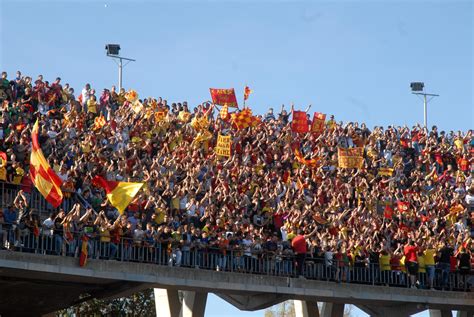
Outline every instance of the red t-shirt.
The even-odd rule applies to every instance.
[[[307,252],[307,247],[305,239],[303,235],[298,235],[292,239],[292,247],[295,253],[302,254],[308,253]]]
[[[406,261],[411,262],[417,262],[417,255],[418,247],[409,245],[404,247],[404,254],[406,258]]]

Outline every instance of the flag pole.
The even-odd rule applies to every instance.
[[[246,100],[245,96],[246,94],[246,90],[247,84],[245,84],[244,89],[244,94],[243,107],[245,110],[246,106]]]

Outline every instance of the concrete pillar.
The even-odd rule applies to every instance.
[[[336,303],[332,303],[324,302],[322,308],[321,313],[321,317],[343,317],[344,313],[344,304]]]
[[[182,315],[181,317],[204,317],[205,308],[207,299],[207,293],[190,291],[183,291]]]
[[[154,291],[156,314],[157,317],[180,317],[181,308],[181,304],[179,300],[178,291],[176,290],[172,290],[155,288]]]
[[[452,312],[449,310],[442,310],[430,309],[429,312],[429,316],[432,317],[452,317]]]
[[[304,301],[298,300],[294,300],[294,305],[296,317],[320,317],[317,302]]]

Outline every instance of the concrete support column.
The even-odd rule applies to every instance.
[[[452,317],[452,312],[449,310],[442,310],[430,309],[429,312],[429,316],[432,317]]]
[[[322,307],[321,316],[322,317],[343,317],[344,311],[344,304],[336,303],[331,303],[325,302]]]
[[[207,299],[207,293],[190,291],[183,291],[182,315],[181,317],[204,317],[205,308]]]
[[[180,317],[181,308],[181,304],[179,300],[178,291],[176,290],[172,290],[155,288],[154,291],[156,314],[157,317]]]
[[[319,312],[317,304],[317,302],[294,300],[294,305],[296,316],[297,317],[320,317]]]

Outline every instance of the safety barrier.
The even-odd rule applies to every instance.
[[[53,206],[48,203],[41,194],[37,190],[36,188],[32,187],[30,193],[25,193],[30,209],[36,209],[41,220],[48,217],[50,212],[54,210]],[[25,186],[1,181],[0,184],[0,203],[2,208],[12,205],[18,193]],[[67,213],[71,209],[76,202],[75,193],[68,193],[71,197],[65,197],[60,207],[64,209]]]
[[[162,243],[151,241],[123,238],[115,242],[106,236],[88,237],[87,242],[88,257],[94,259],[157,264],[158,265],[178,266],[199,269],[234,272],[274,276],[298,277],[297,263],[294,257],[269,252],[251,253],[245,250],[224,250],[210,247],[202,248],[172,247],[166,242]],[[398,287],[410,287],[410,278],[405,271],[381,270],[378,264],[366,263],[354,266],[331,259],[315,258],[307,256],[304,262],[304,267],[301,273],[304,278],[317,280]],[[83,234],[73,234],[71,241],[66,241],[64,234],[54,234],[49,230],[45,230],[40,234],[36,236],[27,229],[22,231],[14,226],[0,226],[0,245],[14,251],[63,256],[78,257],[81,249]],[[464,275],[457,271],[452,272],[448,269],[436,267],[432,276],[428,273],[418,273],[416,277],[417,282],[416,287],[423,289],[431,288],[458,291],[470,291],[470,287],[474,284],[472,272]]]

